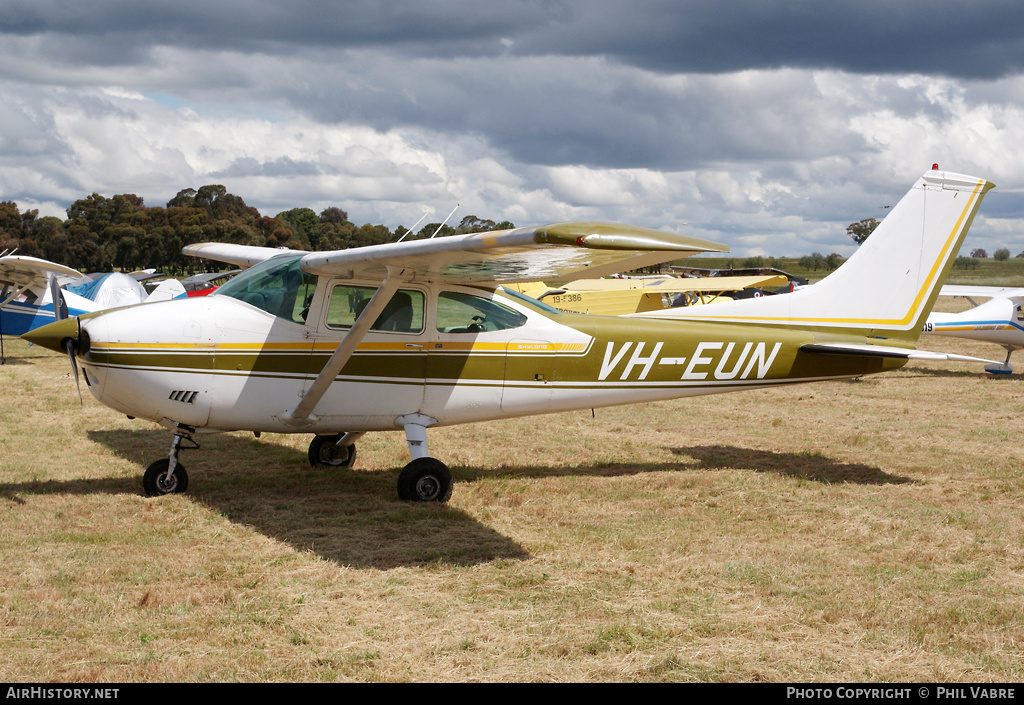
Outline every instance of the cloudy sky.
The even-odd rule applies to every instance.
[[[89,194],[133,193],[160,207],[182,189],[220,183],[268,216],[293,207],[343,207],[354,222],[412,226],[426,212],[427,222],[472,215],[526,225],[573,219],[599,219],[678,231],[725,242],[738,255],[850,254],[856,247],[844,231],[849,222],[883,215],[931,164],[996,182],[963,248],[1024,250],[1024,4],[1016,0],[873,0],[818,2],[794,0],[427,0],[396,2],[385,0],[202,0],[4,0],[0,5],[0,199],[63,218],[70,203]]]

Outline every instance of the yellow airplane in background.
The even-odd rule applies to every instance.
[[[699,305],[734,299],[729,294],[749,289],[770,289],[784,286],[789,280],[786,275],[770,275],[684,278],[665,276],[626,278],[584,279],[557,286],[534,282],[510,284],[509,287],[546,303],[564,312],[617,316],[659,310],[676,306]]]

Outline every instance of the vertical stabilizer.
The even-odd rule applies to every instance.
[[[674,309],[646,314],[651,316],[737,322],[863,335],[870,338],[884,338],[912,341],[916,339],[986,192],[995,185],[987,180],[933,169],[922,176],[862,245],[841,267],[818,283],[787,294]]]

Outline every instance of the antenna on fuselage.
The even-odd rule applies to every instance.
[[[425,211],[419,220],[409,229],[401,236],[397,242],[401,242],[409,233],[414,232],[416,227],[427,215],[429,211]]]
[[[447,221],[455,212],[458,208],[460,204],[456,204],[456,205],[448,216],[444,219],[430,239],[437,235],[444,226]]]

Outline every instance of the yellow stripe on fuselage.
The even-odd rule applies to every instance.
[[[518,341],[508,342],[460,342],[411,340],[407,342],[363,342],[357,348],[356,353],[435,352],[471,354],[499,353],[504,354],[584,354],[591,345],[583,342],[563,343]],[[256,352],[290,354],[308,354],[312,352],[333,352],[339,345],[334,341],[313,343],[234,343],[230,344],[158,343],[136,343],[92,342],[91,349],[97,351],[121,351],[251,353]]]

